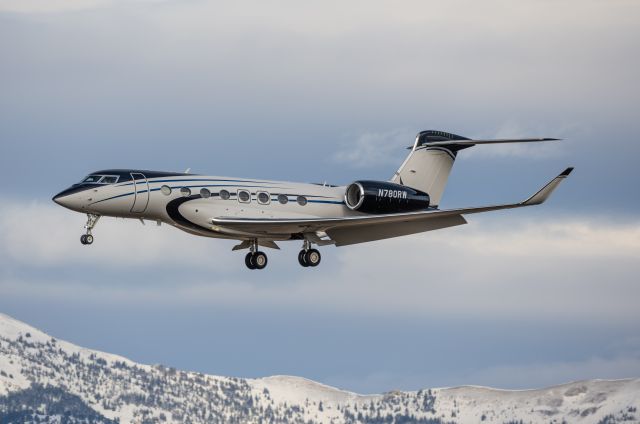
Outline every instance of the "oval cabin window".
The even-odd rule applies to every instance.
[[[265,192],[259,192],[257,195],[258,204],[259,203],[265,205],[270,203],[270,197],[269,193]]]
[[[238,198],[239,202],[245,203],[249,203],[251,199],[251,196],[249,192],[245,190],[239,190],[238,193]]]

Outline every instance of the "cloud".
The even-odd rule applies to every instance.
[[[398,129],[385,132],[365,132],[358,135],[355,139],[344,144],[341,149],[336,152],[333,158],[336,163],[343,163],[355,168],[375,167],[381,165],[395,165],[399,167],[403,158],[397,154],[403,151],[402,147],[408,147],[413,145],[415,137],[415,133],[404,129]]]
[[[499,146],[466,150],[460,159],[477,155],[509,155],[552,158],[569,153],[602,165],[616,164],[614,172],[595,173],[594,183],[609,186],[624,172],[624,181],[632,181],[639,171],[632,163],[640,147],[627,136],[638,132],[636,115],[638,55],[630,55],[640,34],[636,20],[639,3],[586,1],[553,3],[526,1],[518,7],[506,7],[500,1],[408,2],[390,12],[390,2],[373,1],[363,4],[328,1],[312,5],[289,1],[276,3],[244,1],[223,4],[207,1],[170,1],[159,3],[114,1],[91,11],[40,16],[24,15],[4,17],[0,30],[2,56],[16,58],[3,64],[4,91],[0,103],[2,136],[0,168],[8,175],[20,172],[35,149],[60,160],[82,150],[91,139],[93,149],[72,166],[56,167],[51,160],[36,163],[40,170],[55,178],[124,162],[126,167],[217,169],[222,173],[248,172],[282,178],[323,181],[327,171],[335,181],[351,181],[350,167],[381,167],[377,175],[388,176],[399,166],[417,131],[430,127],[472,136],[541,135],[580,139],[579,150],[567,142],[532,146]],[[17,193],[42,183],[35,172],[9,187]],[[174,149],[179,139],[184,151],[203,152],[197,155],[162,155]],[[588,141],[576,136],[582,127],[591,127]],[[69,8],[92,3],[68,0]],[[7,5],[32,4],[22,0],[1,3]],[[329,170],[323,160],[325,156],[334,159]],[[584,191],[593,191],[591,180]],[[55,0],[33,4],[56,4]]]
[[[131,3],[147,4],[167,2],[171,0],[73,0],[2,0],[0,3],[0,12],[7,12],[29,14],[54,13],[59,13],[97,9],[104,9],[118,4]]]
[[[330,376],[325,379],[325,383],[338,387],[348,387],[356,392],[365,393],[372,387],[381,388],[386,391],[394,389],[417,390],[427,387],[455,387],[470,384],[503,389],[538,389],[580,380],[593,379],[615,379],[636,378],[640,376],[640,352],[627,352],[609,357],[596,356],[584,359],[569,361],[557,361],[522,363],[516,365],[484,367],[467,373],[454,368],[444,377],[431,372],[415,372],[409,373],[381,371],[355,377],[344,376]],[[443,379],[447,381],[446,386],[439,384]]]
[[[210,239],[191,236],[168,226],[157,227],[155,221],[147,221],[144,227],[138,220],[127,220],[104,217],[100,220],[94,230],[95,242],[90,246],[82,246],[79,241],[80,235],[84,233],[85,216],[64,209],[52,203],[32,202],[25,201],[15,202],[8,201],[0,207],[0,250],[6,266],[10,264],[33,268],[60,267],[85,264],[98,268],[192,265],[208,268],[212,259],[226,249],[225,242],[212,244]]]
[[[529,389],[538,388],[558,384],[559,381],[566,382],[590,379],[619,379],[640,377],[640,352],[635,352],[609,358],[597,356],[583,360],[573,361],[564,361],[492,367],[480,370],[463,377],[460,381],[482,381],[484,385],[489,385],[493,387]]]
[[[325,258],[321,267],[311,271],[300,268],[293,259],[297,246],[287,245],[282,252],[272,252],[269,268],[260,274],[244,270],[241,254],[228,251],[233,243],[193,237],[174,229],[156,228],[153,224],[143,227],[135,221],[104,220],[96,229],[96,243],[90,247],[81,246],[77,239],[82,222],[79,215],[37,203],[16,203],[4,207],[0,221],[0,248],[5,269],[40,270],[59,270],[46,276],[9,273],[1,278],[2,292],[18,296],[45,296],[80,302],[136,302],[141,298],[160,304],[205,305],[235,305],[242,307],[322,308],[365,315],[505,319],[626,323],[640,321],[640,310],[637,306],[640,290],[637,280],[637,261],[640,256],[640,222],[613,223],[595,219],[510,217],[503,214],[484,218],[473,217],[470,224],[462,227],[345,248],[323,248]],[[78,266],[102,270],[85,279],[80,275],[68,280],[60,270]],[[112,284],[133,269],[144,273],[135,285]]]
[[[2,0],[0,3],[0,12],[35,13],[66,12],[92,9],[102,7],[112,3],[112,0]]]
[[[413,131],[405,129],[394,129],[388,131],[380,132],[366,131],[344,142],[333,156],[333,160],[337,163],[342,163],[354,168],[368,168],[386,165],[394,165],[398,168],[408,151],[403,149],[413,145],[417,131]],[[567,143],[563,141],[552,142],[487,145],[466,150],[460,157],[464,160],[472,160],[493,157],[519,157],[539,159],[550,159],[569,156]],[[585,131],[575,126],[568,126],[544,132],[534,129],[529,129],[514,121],[507,121],[501,125],[494,131],[483,134],[459,134],[468,138],[479,139],[524,138],[542,137],[561,138],[566,134],[570,138],[575,138]]]
[[[566,141],[558,141],[535,143],[521,143],[490,145],[482,146],[470,149],[464,152],[462,159],[480,159],[488,157],[507,157],[543,159],[549,159],[569,156]],[[584,133],[583,129],[576,125],[565,125],[561,127],[539,129],[533,128],[528,128],[524,125],[513,120],[509,120],[500,125],[496,130],[485,134],[478,134],[466,137],[478,139],[534,138],[538,137],[561,138],[574,138]]]

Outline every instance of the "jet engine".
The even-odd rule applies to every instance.
[[[345,193],[345,202],[348,207],[353,210],[365,213],[378,214],[408,212],[425,209],[429,207],[430,199],[428,194],[402,185],[388,182],[362,180],[354,182],[347,187]]]

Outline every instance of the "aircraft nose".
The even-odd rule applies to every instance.
[[[79,202],[78,194],[86,189],[86,188],[79,186],[72,186],[55,195],[52,199],[54,202],[60,205],[69,209],[76,210],[79,206],[78,200]]]
[[[65,193],[66,189],[65,191],[59,193],[55,195],[52,199],[54,202],[64,207],[68,207],[69,205],[70,196],[69,196]]]

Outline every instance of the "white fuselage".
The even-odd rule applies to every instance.
[[[344,200],[345,187],[313,184],[186,174],[147,177],[150,172],[130,170],[118,170],[119,181],[111,184],[82,183],[75,186],[77,191],[66,194],[65,191],[74,191],[74,186],[54,197],[54,201],[72,210],[84,213],[105,216],[152,220],[166,223],[193,234],[211,237],[240,239],[253,238],[251,234],[231,233],[212,224],[212,218],[223,217],[272,219],[334,217],[362,215],[346,207]],[[272,234],[271,240],[288,239],[290,235]],[[108,170],[91,175],[110,175]],[[127,172],[131,177],[126,181],[121,181]]]

